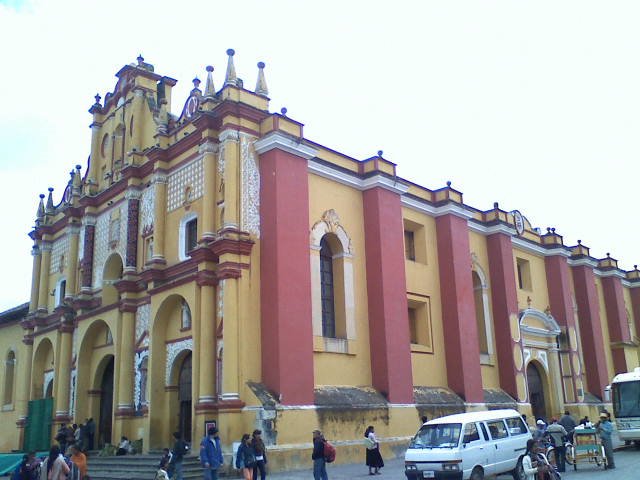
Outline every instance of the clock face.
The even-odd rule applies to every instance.
[[[197,110],[199,101],[198,101],[197,97],[190,97],[185,108],[185,114],[187,118],[191,118],[196,111]]]
[[[513,213],[514,218],[514,222],[517,234],[520,236],[524,233],[524,218],[521,213],[517,210],[516,209]]]

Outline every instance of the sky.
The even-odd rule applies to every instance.
[[[90,149],[89,109],[97,92],[103,96],[115,86],[115,73],[141,53],[159,74],[175,78],[172,113],[179,113],[196,76],[206,78],[205,65],[213,65],[216,88],[222,85],[228,47],[236,49],[235,68],[250,90],[256,83],[258,61],[264,61],[272,112],[287,107],[289,117],[305,124],[305,137],[358,159],[369,158],[382,149],[384,157],[398,165],[398,175],[429,188],[440,188],[448,181],[464,194],[465,203],[486,211],[497,201],[503,210],[519,210],[535,227],[555,227],[569,246],[581,239],[598,259],[610,253],[625,270],[640,262],[640,223],[637,219],[638,161],[640,154],[640,1],[404,1],[291,1],[245,0],[241,2],[138,1],[0,0],[0,204],[4,206],[0,285],[0,311],[28,301],[32,263],[28,233],[33,226],[39,194],[54,186],[56,204],[75,164],[85,169]]]

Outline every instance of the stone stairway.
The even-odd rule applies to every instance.
[[[100,457],[94,454],[88,458],[88,473],[92,480],[153,480],[155,476],[161,456],[161,454],[148,454],[146,455],[135,455]],[[196,455],[190,455],[183,458],[183,476],[185,480],[196,479],[202,479],[202,469]]]

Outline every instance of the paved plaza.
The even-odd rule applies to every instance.
[[[640,478],[640,450],[633,448],[628,448],[615,453],[616,469],[606,471],[594,464],[579,464],[577,472],[571,466],[562,476],[562,480],[635,480]],[[329,465],[327,471],[330,480],[346,480],[370,478],[363,460],[363,464]],[[386,466],[382,470],[382,474],[374,477],[382,480],[387,479],[401,480],[406,478],[404,474],[404,462],[402,458],[385,460]],[[312,469],[291,472],[284,472],[270,475],[266,478],[285,480],[313,480]],[[498,479],[511,479],[510,475],[498,477]]]

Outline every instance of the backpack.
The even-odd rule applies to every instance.
[[[336,457],[336,450],[334,446],[330,443],[327,441],[325,441],[323,449],[323,453],[325,460],[325,462],[330,463],[334,462]]]

